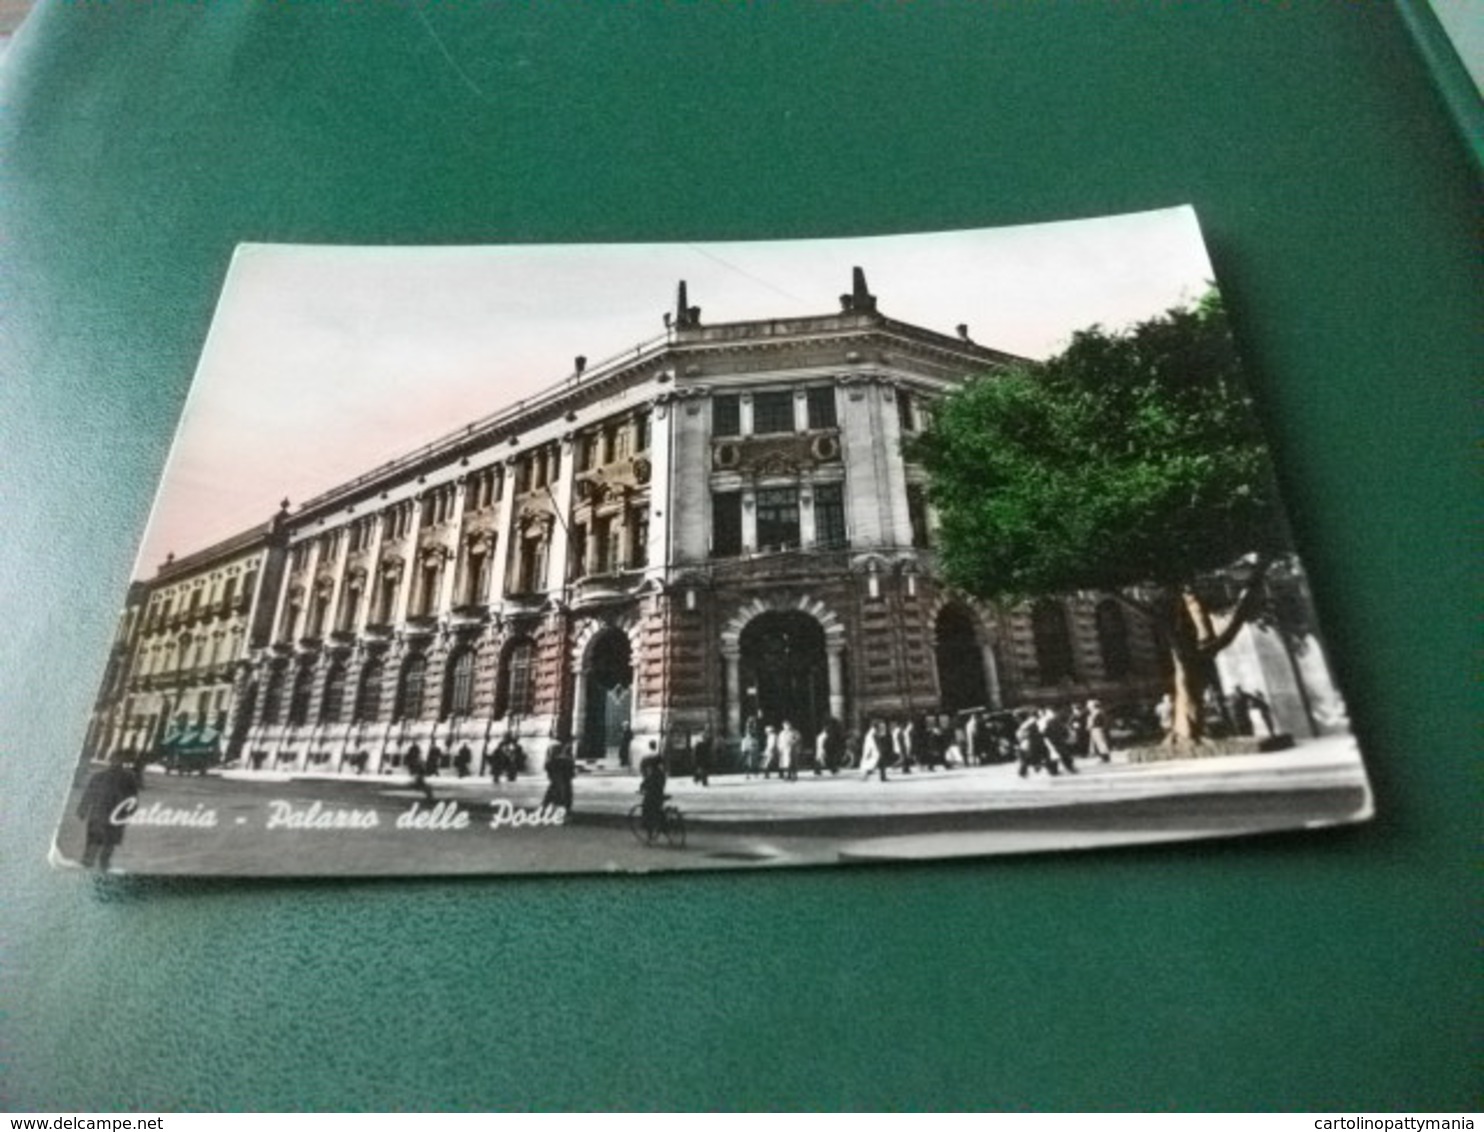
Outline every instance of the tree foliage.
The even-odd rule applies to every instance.
[[[1226,645],[1252,610],[1268,564],[1286,549],[1286,535],[1269,460],[1217,291],[1189,309],[1175,309],[1118,334],[1095,327],[1075,333],[1067,349],[1053,358],[974,379],[939,403],[930,427],[907,444],[907,455],[929,471],[931,500],[939,515],[941,568],[950,582],[979,596],[1008,602],[1077,589],[1115,592],[1154,621],[1180,666],[1195,668]]]

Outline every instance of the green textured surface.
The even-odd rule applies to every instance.
[[[1484,309],[1476,172],[1394,10],[1378,3],[1285,5],[683,6],[49,4],[21,31],[0,68],[0,319],[0,798],[0,1104],[24,1108],[770,1106],[1459,1108],[1479,1105],[1478,818],[1477,569],[1468,528],[1480,501],[1471,455]],[[1334,656],[1373,774],[1380,815],[1370,826],[1318,835],[1061,857],[770,874],[405,883],[100,883],[44,864],[149,499],[232,246],[239,240],[450,243],[811,236],[1012,223],[1184,203],[1195,202],[1271,427]]]

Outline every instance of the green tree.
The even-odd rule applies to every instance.
[[[1218,294],[1214,289],[1191,309],[1175,309],[1118,334],[1095,327],[1076,333],[1066,351],[1042,363],[1030,363],[974,379],[939,403],[930,427],[907,443],[907,454],[929,472],[929,495],[940,516],[942,569],[950,582],[975,595],[1006,603],[1073,590],[1107,590],[1151,622],[1172,660],[1175,714],[1171,742],[1188,743],[1202,739],[1201,701],[1211,660],[1261,608],[1265,574],[1289,546],[1267,451],[1258,426]]]

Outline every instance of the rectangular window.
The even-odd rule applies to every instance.
[[[741,435],[740,398],[736,394],[723,394],[712,397],[712,434],[717,437],[732,437]]]
[[[839,484],[826,484],[815,487],[815,521],[816,543],[820,549],[838,549],[846,546],[846,535],[843,486]]]
[[[650,446],[650,429],[651,421],[650,414],[646,411],[636,414],[634,421],[635,445],[635,453],[643,453],[648,451]]]
[[[716,557],[728,557],[740,555],[742,551],[742,521],[740,492],[713,492],[712,499],[713,522],[712,543],[712,554]]]
[[[756,498],[757,526],[757,543],[759,550],[776,550],[796,548],[799,544],[799,521],[798,492],[796,488],[758,490]]]
[[[930,544],[927,501],[924,489],[921,485],[909,484],[907,488],[907,498],[909,522],[911,526],[912,544],[915,548],[926,549]]]
[[[760,435],[794,432],[795,427],[794,421],[793,394],[788,391],[776,391],[755,394],[753,400],[753,434]]]
[[[570,540],[571,565],[570,574],[574,577],[581,577],[587,575],[588,530],[586,524],[575,524],[572,529]]]
[[[647,546],[649,534],[648,513],[647,505],[630,511],[631,542],[629,568],[634,569],[645,567],[648,562]]]
[[[835,390],[833,386],[811,387],[807,392],[808,416],[808,427],[812,430],[836,428],[838,424],[836,410]]]
[[[902,432],[907,433],[916,431],[913,397],[908,391],[899,388],[896,393],[896,403],[899,420],[899,425]]]
[[[612,517],[599,517],[594,524],[594,530],[596,565],[596,572],[602,574],[611,573],[616,569],[617,547],[617,539]]]

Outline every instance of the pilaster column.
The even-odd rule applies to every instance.
[[[333,576],[333,585],[329,604],[326,610],[324,624],[326,633],[335,631],[340,626],[340,609],[345,588],[346,568],[349,556],[350,524],[346,523],[338,531],[336,559]]]
[[[814,502],[814,486],[806,481],[800,485],[798,498],[800,529],[800,545],[804,548],[813,548],[817,541]]]
[[[743,553],[754,553],[757,549],[756,487],[750,483],[744,485],[741,492],[742,530]]]
[[[888,546],[909,547],[913,545],[912,530],[907,504],[905,467],[901,452],[902,435],[896,404],[897,388],[884,382],[874,388],[873,399],[878,415],[877,422],[880,439],[878,447],[878,489],[881,493],[883,529]]]
[[[499,477],[500,494],[498,503],[495,530],[496,538],[490,570],[489,600],[492,605],[503,601],[506,595],[506,583],[509,565],[516,549],[512,532],[515,462],[514,458],[507,458],[503,463]]]
[[[671,545],[676,534],[673,530],[673,466],[677,421],[676,402],[667,395],[652,402],[649,457],[651,464],[648,504],[649,512],[648,541],[646,559],[649,571],[656,576],[662,576],[671,556]]]
[[[988,706],[993,709],[999,709],[1002,705],[1002,700],[998,668],[993,649],[988,643],[981,647],[986,677]]]
[[[358,635],[372,619],[380,594],[380,570],[382,554],[385,539],[386,515],[384,511],[374,517],[371,538],[371,549],[366,561],[366,573],[360,606],[351,627]]]
[[[827,651],[828,696],[829,710],[832,717],[844,722],[845,701],[843,671],[843,648],[835,647]]]
[[[292,640],[292,627],[284,624],[285,612],[292,583],[293,573],[291,568],[293,556],[291,544],[284,549],[283,567],[279,574],[277,592],[274,602],[274,610],[269,637],[270,641]],[[265,568],[263,585],[266,585],[268,571]]]
[[[731,734],[741,736],[743,727],[740,670],[740,651],[724,650],[723,655],[728,721],[728,727]]]
[[[317,575],[325,535],[321,534],[309,540],[309,553],[303,576],[305,580],[304,591],[305,599],[301,609],[302,621],[293,635],[295,638],[308,636],[313,624],[318,591],[318,580]]]
[[[453,504],[453,522],[452,557],[443,582],[439,603],[439,614],[450,611],[456,604],[460,604],[463,597],[471,592],[468,571],[470,557],[464,539],[466,508],[470,488],[469,480],[466,476],[457,481]]]
[[[574,488],[575,469],[574,433],[567,433],[560,439],[559,474],[554,485],[548,480],[547,488],[554,513],[547,558],[547,571],[546,584],[548,589],[563,589],[571,579],[572,567],[569,557],[569,528]]]
[[[406,539],[403,570],[395,606],[389,619],[393,625],[405,624],[410,606],[411,595],[421,569],[418,550],[418,542],[422,524],[423,502],[421,494],[414,496],[410,501],[412,509],[408,535]]]

